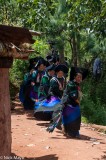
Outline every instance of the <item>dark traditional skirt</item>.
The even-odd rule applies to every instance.
[[[20,87],[19,96],[19,100],[23,103],[25,99],[24,91],[25,89],[25,85],[23,83]]]
[[[35,103],[31,98],[31,91],[33,90],[31,85],[26,84],[22,84],[20,87],[19,98],[20,100],[23,104],[25,110],[29,110],[32,109],[30,110],[34,109],[34,103]]]
[[[80,108],[79,106],[73,107],[72,105],[68,105],[63,108],[62,117],[62,123],[64,127],[66,133],[70,136],[74,137],[79,136],[79,133],[81,121],[81,115]]]
[[[60,103],[60,99],[56,97],[52,96],[51,95],[50,99],[46,99],[40,102],[35,103],[34,111],[35,109],[34,114],[34,115],[36,119],[45,120],[51,120],[53,112],[54,112],[55,108],[57,108],[57,107]]]
[[[35,101],[38,100],[38,93],[34,91],[34,90],[33,86],[30,91],[30,98]]]

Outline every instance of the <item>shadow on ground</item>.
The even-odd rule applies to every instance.
[[[100,157],[102,158],[92,158],[95,160],[106,160],[106,152],[103,153],[105,154]]]
[[[14,109],[12,111],[11,109],[11,114],[14,115],[22,115],[26,114],[28,118],[28,119],[33,118],[34,118],[33,113],[35,111],[31,110],[25,110],[23,106],[21,105],[16,105]]]
[[[11,159],[14,160],[58,160],[58,156],[57,158],[56,154],[47,155],[39,157],[21,157],[13,153],[11,155]]]

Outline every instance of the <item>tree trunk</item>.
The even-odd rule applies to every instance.
[[[70,35],[69,43],[70,43],[71,48],[72,52],[72,56],[71,65],[77,66],[80,65],[80,53],[79,55],[80,51],[80,34],[78,33],[73,33],[73,36]]]
[[[64,56],[64,49],[59,51],[60,52],[59,56],[60,62],[62,65],[65,61]]]
[[[74,35],[72,39],[71,37],[70,43],[72,51],[72,64],[75,66],[77,66],[77,57],[78,59],[77,51],[78,53],[77,48],[77,44],[75,38],[75,37]]]
[[[11,150],[11,118],[10,101],[9,84],[9,68],[0,68],[0,156],[4,157],[5,156],[10,156]]]

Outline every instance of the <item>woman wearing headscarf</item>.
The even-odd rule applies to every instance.
[[[33,70],[34,72],[34,67],[38,60],[38,57],[33,58],[29,59],[29,64],[28,71],[29,72],[25,73],[23,82],[22,83],[20,87],[19,96],[19,98],[22,103],[24,107],[24,109],[32,109],[32,107],[34,103],[33,102],[29,97],[31,85],[32,75]]]
[[[61,119],[62,122],[62,129],[64,130],[64,134],[69,137],[79,137],[79,133],[81,121],[80,101],[82,93],[81,92],[80,83],[81,83],[84,78],[85,80],[85,78],[88,73],[89,72],[85,69],[74,67],[72,67],[71,70],[70,77],[70,81],[67,83],[66,88],[63,95],[61,102],[61,107],[57,117],[55,120],[55,123],[54,120],[50,126],[49,126],[47,130],[51,133],[58,124]]]
[[[33,58],[29,60],[30,64],[29,68],[29,72],[27,72],[24,76],[24,80],[20,88],[19,97],[19,98],[22,103],[24,107],[24,109],[33,109],[35,101],[34,103],[33,98],[36,98],[34,97],[35,95],[34,89],[35,81],[34,83],[35,77],[36,77],[38,72],[37,69],[39,70],[43,70],[44,66],[45,65],[41,66],[38,65],[41,65],[37,63],[40,62],[42,64],[45,62],[41,62],[45,60],[41,57],[36,57],[34,58]],[[38,68],[36,67],[35,69],[35,66],[38,66]]]
[[[31,100],[29,94],[30,96],[31,82],[33,69],[32,69],[24,75],[24,79],[22,85],[21,83],[19,94],[19,98],[24,107],[25,110],[32,109],[34,104],[35,103]]]
[[[40,84],[42,77],[45,73],[46,61],[44,59],[40,59],[37,63],[35,67],[35,69],[32,73],[31,86],[30,97],[33,101],[37,102],[35,101],[38,101],[38,90],[40,86]]]
[[[38,96],[40,101],[46,98],[47,97],[50,86],[50,81],[54,75],[55,73],[55,66],[53,63],[52,65],[48,66],[45,71],[45,73],[42,78],[41,81],[40,86],[38,92]]]
[[[37,118],[42,118],[44,117],[40,115],[45,115],[43,116],[47,119],[45,120],[50,120],[50,119],[55,108],[58,107],[59,104],[61,100],[63,93],[65,85],[65,81],[64,74],[68,73],[68,69],[67,66],[61,64],[61,65],[56,66],[55,70],[56,76],[53,77],[50,81],[50,87],[48,93],[48,95],[46,99],[39,104],[41,105],[39,105],[37,110],[35,110],[34,116]]]

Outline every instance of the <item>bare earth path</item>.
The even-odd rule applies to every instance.
[[[63,135],[61,131],[61,130],[56,129],[53,133],[48,133],[46,130],[47,125],[48,127],[48,122],[42,121],[37,121],[33,116],[33,111],[24,111],[22,107],[16,106],[15,110],[13,110],[11,115],[12,121],[12,152],[11,159],[17,159],[22,160],[20,159],[29,160],[106,160],[106,135],[96,131],[92,128],[88,126],[83,124],[81,127],[80,133],[81,135],[81,139],[69,139],[64,136]]]

